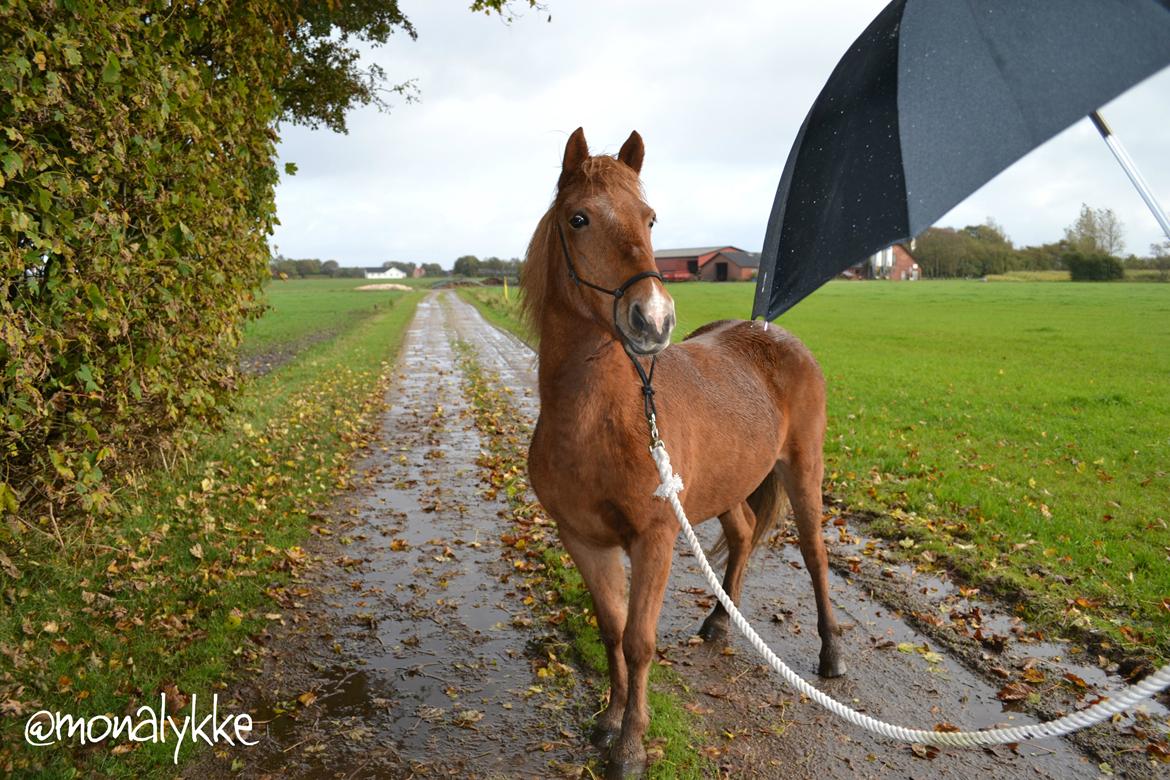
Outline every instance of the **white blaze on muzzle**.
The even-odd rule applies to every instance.
[[[650,294],[646,300],[641,303],[642,312],[648,324],[656,331],[665,334],[668,338],[673,327],[674,304],[672,299],[661,290],[659,285],[652,285]]]

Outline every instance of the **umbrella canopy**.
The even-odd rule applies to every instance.
[[[1139,81],[1170,64],[1170,1],[1148,0],[895,0],[872,22],[841,59],[805,119],[788,158],[767,227],[752,315],[773,319],[841,271],[885,247],[919,233],[1014,161]]]

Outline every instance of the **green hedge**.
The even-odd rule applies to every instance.
[[[159,448],[160,438],[180,424],[217,418],[237,380],[234,357],[244,319],[255,312],[268,257],[266,238],[274,219],[276,85],[288,62],[276,2],[148,3],[0,0],[0,425],[0,516],[0,544],[29,526],[47,527],[66,511],[102,514],[118,503],[107,473]]]

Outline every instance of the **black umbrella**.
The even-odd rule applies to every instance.
[[[840,272],[886,246],[919,233],[1017,159],[1133,85],[1170,64],[1170,0],[895,0],[869,25],[838,64],[803,123],[787,161],[770,216],[761,259],[753,315],[773,319]]]

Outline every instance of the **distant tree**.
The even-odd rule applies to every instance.
[[[387,261],[382,263],[382,269],[388,269],[393,268],[401,271],[409,277],[412,273],[414,268],[414,264],[400,261]]]
[[[338,261],[330,259],[321,264],[320,272],[334,278],[337,275],[340,267]]]
[[[1071,250],[1066,240],[1035,246],[1029,246],[1016,251],[1021,270],[1052,270],[1064,268],[1063,256]]]
[[[298,274],[301,277],[315,276],[321,274],[321,261],[315,258],[311,259],[294,260]]]
[[[1115,213],[1109,208],[1094,209],[1083,203],[1081,211],[1074,223],[1065,229],[1065,240],[1078,252],[1085,255],[1104,254],[1117,257],[1124,249],[1124,226]]]
[[[995,220],[994,217],[988,216],[982,224],[964,227],[964,232],[976,239],[1001,244],[1012,246],[1011,241],[1002,225]]]
[[[914,254],[925,278],[945,278],[959,276],[957,270],[966,254],[966,243],[954,228],[944,228],[930,227],[916,238]]]
[[[301,274],[296,261],[279,255],[270,262],[270,271],[273,277],[278,278],[299,278]]]
[[[1002,273],[1013,269],[1017,266],[1016,251],[1002,227],[989,216],[983,224],[964,227],[963,232],[970,238],[969,253],[972,275],[979,276]]]
[[[452,270],[453,274],[473,277],[504,276],[514,278],[518,276],[522,261],[518,258],[505,259],[493,256],[481,259],[471,255],[459,257],[455,262]]]
[[[1157,243],[1150,244],[1150,265],[1159,271],[1159,278],[1163,281],[1170,279],[1170,239]]]
[[[424,263],[422,266],[425,275],[429,277],[441,277],[447,274],[445,271],[438,263]]]
[[[455,262],[453,268],[453,274],[470,277],[478,276],[480,268],[480,261],[475,255],[466,255],[458,258]]]
[[[914,251],[915,257],[926,278],[978,277],[993,273],[1000,273],[1020,267],[1022,260],[1001,226],[989,217],[985,223],[966,227],[960,230],[949,228],[929,228],[917,237]]]

